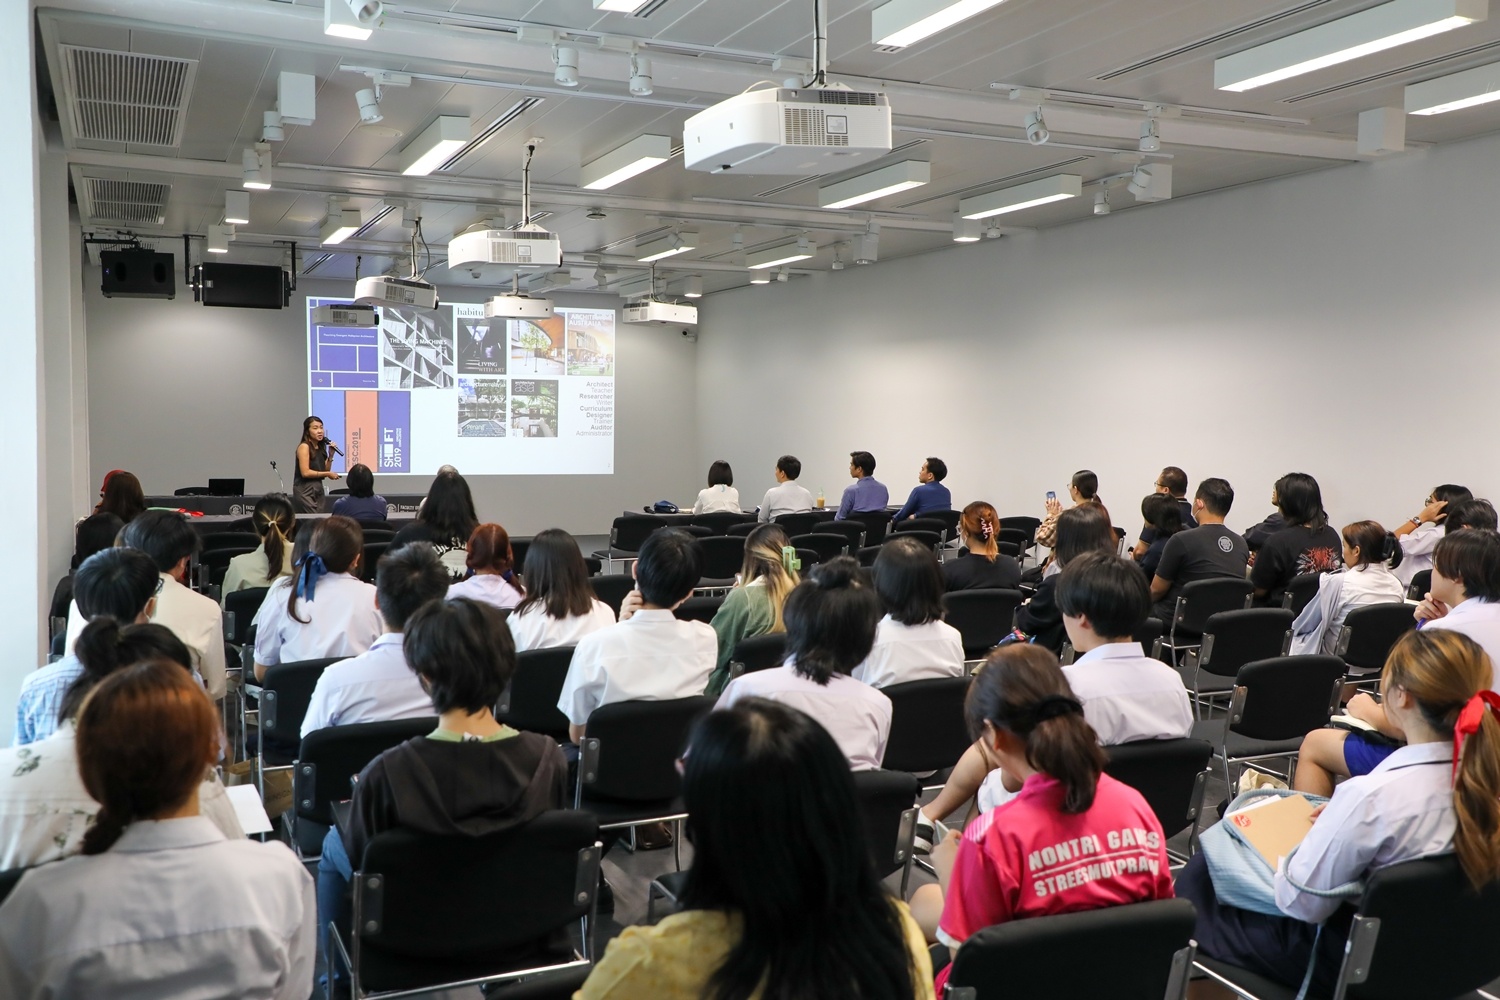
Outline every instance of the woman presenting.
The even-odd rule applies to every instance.
[[[321,511],[324,494],[323,479],[340,479],[339,474],[330,470],[330,444],[326,439],[323,423],[318,416],[309,416],[304,420],[302,436],[296,451],[293,496],[293,504],[298,513],[316,513]]]

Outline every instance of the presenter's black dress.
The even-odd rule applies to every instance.
[[[292,500],[294,508],[298,513],[316,513],[321,511],[324,498],[324,489],[322,477],[304,478],[301,473],[301,464],[294,455],[294,482]],[[309,468],[316,472],[327,472],[330,467],[330,457],[326,442],[316,447],[309,445]]]

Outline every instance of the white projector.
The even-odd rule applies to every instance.
[[[437,289],[432,285],[422,280],[387,276],[373,276],[360,279],[355,286],[355,304],[369,306],[383,306],[387,305],[404,306],[430,310],[438,307]]]
[[[378,326],[378,316],[373,305],[326,305],[314,308],[312,316],[314,324],[320,326],[346,328],[372,328]]]
[[[891,152],[891,110],[885,94],[834,89],[760,89],[734,96],[690,117],[684,125],[684,165],[689,169],[713,172],[735,171],[751,174],[815,174],[836,171]]]
[[[562,250],[560,240],[556,235],[534,226],[529,228],[510,230],[480,229],[454,237],[448,244],[448,268],[467,267],[478,265],[506,265],[518,267],[556,267],[562,264]]]
[[[493,297],[485,303],[484,314],[486,318],[523,319],[544,319],[554,316],[554,305],[550,299],[536,298],[521,294],[501,294]]]
[[[698,321],[698,311],[697,306],[649,300],[640,302],[627,304],[623,310],[623,318],[625,323],[654,323],[666,325],[696,325]]]

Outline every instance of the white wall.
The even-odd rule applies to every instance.
[[[177,300],[107,299],[99,291],[99,270],[89,267],[83,277],[87,330],[91,480],[96,485],[110,468],[125,468],[137,474],[149,494],[204,482],[210,477],[245,477],[249,493],[275,490],[278,479],[267,463],[275,459],[290,487],[294,451],[307,410],[305,312],[297,305],[301,295],[348,295],[348,282],[303,281],[286,310],[210,309],[192,301],[191,290],[179,286]],[[603,533],[620,512],[667,496],[692,496],[698,476],[692,421],[696,406],[694,346],[674,328],[620,324],[617,329],[616,444],[614,475],[475,477],[471,479],[480,516],[501,522],[522,536],[556,525],[578,533]],[[433,469],[420,476],[377,476],[378,491],[424,493]],[[559,305],[598,306],[615,301],[592,296],[553,296]],[[477,302],[483,295],[456,289],[444,299]]]
[[[1495,441],[1500,301],[1493,251],[1500,234],[1500,204],[1491,194],[1500,138],[1488,138],[1113,214],[1027,236],[956,246],[950,250],[706,298],[699,351],[700,464],[721,456],[735,465],[743,495],[768,488],[774,457],[789,450],[804,461],[803,485],[835,492],[847,483],[847,451],[869,449],[894,499],[903,498],[926,454],[946,459],[956,503],[988,498],[1004,513],[1037,513],[1048,488],[1064,496],[1070,473],[1087,466],[1100,474],[1101,495],[1122,528],[1139,524],[1138,506],[1163,464],[1181,465],[1192,479],[1225,476],[1238,491],[1230,525],[1244,526],[1265,516],[1273,480],[1289,470],[1315,474],[1335,525],[1369,516],[1391,526],[1417,511],[1431,486],[1451,480],[1500,501]]]

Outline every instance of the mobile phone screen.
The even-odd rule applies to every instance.
[[[1056,499],[1056,495],[1055,491],[1048,491],[1046,495],[1047,500],[1051,501]]]

